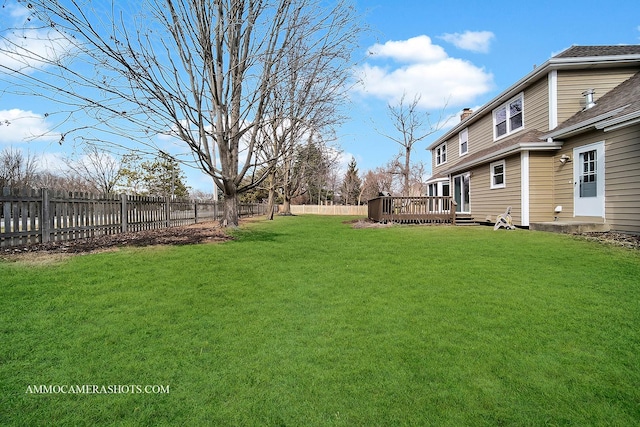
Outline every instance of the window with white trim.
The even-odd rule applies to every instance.
[[[494,134],[494,139],[498,139],[504,136],[512,133],[522,128],[524,124],[523,115],[523,93],[497,108],[493,112]]]
[[[447,144],[446,142],[435,148],[434,153],[436,167],[443,164],[446,163],[447,159]]]
[[[490,164],[490,171],[491,179],[490,188],[493,189],[505,188],[506,184],[506,168],[505,161],[504,160],[496,162]]]
[[[468,129],[465,129],[459,133],[459,154],[460,156],[464,155],[468,153]]]

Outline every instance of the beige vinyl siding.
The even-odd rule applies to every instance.
[[[521,200],[520,196],[521,184],[521,169],[520,154],[506,158],[505,160],[505,188],[495,189],[491,189],[491,181],[490,164],[488,163],[475,168],[471,172],[470,187],[470,199],[471,215],[478,221],[484,221],[488,216],[492,222],[495,221],[498,214],[504,213],[508,206],[512,207],[511,215],[514,222],[517,226],[521,224]]]
[[[622,129],[609,133],[604,133],[605,138],[605,218],[613,230],[640,233],[640,124],[631,127]]]
[[[541,222],[552,221],[554,218],[554,192],[553,180],[555,164],[560,165],[560,161],[554,162],[554,153],[532,151],[529,155],[529,204],[530,222]]]
[[[554,208],[557,206],[562,206],[562,212],[557,215],[559,220],[569,221],[573,219],[574,201],[574,190],[573,167],[573,163],[567,163],[563,166],[560,162],[560,159],[563,154],[573,157],[572,148],[565,145],[562,150],[555,155],[552,160],[554,173],[553,178],[553,202]]]
[[[580,70],[562,70],[558,71],[558,123],[561,123],[580,111],[584,108],[584,96],[581,94],[588,89],[595,89],[595,102],[606,93],[621,83],[629,78],[640,69],[636,67],[634,68],[624,68]]]
[[[554,180],[553,190],[554,194],[554,205],[563,205],[563,210],[558,219],[567,221],[576,220],[591,220],[598,221],[603,219],[591,218],[573,217],[574,201],[574,178],[573,174],[574,166],[573,162],[562,166],[559,161],[560,156],[565,154],[573,158],[573,149],[585,145],[605,141],[605,222],[610,225],[612,230],[636,233],[640,233],[640,124],[630,127],[621,129],[611,132],[593,131],[567,140],[560,151],[553,157]]]
[[[524,129],[527,130],[535,129],[543,131],[548,130],[549,116],[549,97],[548,80],[546,76],[528,88],[524,93]]]
[[[491,113],[486,115],[469,127],[469,154],[471,154],[484,149],[490,147],[494,144],[493,137],[493,118]]]

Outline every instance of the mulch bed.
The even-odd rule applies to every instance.
[[[215,222],[194,224],[189,226],[175,227],[143,231],[100,236],[92,238],[18,246],[0,249],[0,257],[31,253],[60,253],[73,254],[90,253],[125,246],[141,247],[159,245],[186,245],[202,243],[227,241],[233,239]]]
[[[631,234],[615,232],[591,232],[576,234],[575,235],[588,240],[595,240],[602,243],[625,247],[633,249],[640,249],[640,235]]]

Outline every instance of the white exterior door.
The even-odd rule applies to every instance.
[[[575,148],[573,152],[574,170],[574,216],[587,216],[604,217],[605,208],[604,189],[604,142],[597,143]]]

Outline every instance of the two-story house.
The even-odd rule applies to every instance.
[[[602,229],[640,233],[640,45],[621,45],[617,46],[574,46],[551,58],[476,111],[464,110],[460,122],[431,144],[433,175],[428,182],[428,196],[452,195],[458,212],[472,215],[478,221],[492,221],[510,205],[513,222],[518,226],[536,228],[540,223],[556,222],[601,224]]]

